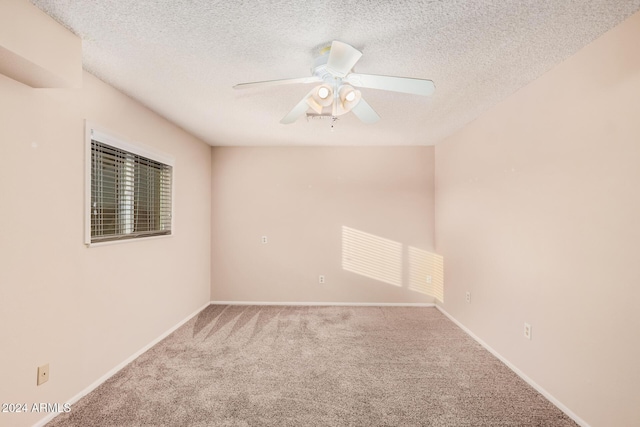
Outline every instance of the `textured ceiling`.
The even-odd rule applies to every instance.
[[[31,0],[37,6],[83,38],[83,68],[212,145],[433,145],[462,127],[491,106],[523,87],[640,9],[640,0],[502,0],[400,1],[343,0],[339,1],[243,0],[232,1],[210,0]],[[355,68],[356,72],[432,79],[436,85],[436,93],[430,98],[363,88],[363,96],[382,118],[377,124],[360,123],[352,113],[341,117],[332,132],[328,120],[307,121],[304,117],[289,126],[278,122],[313,86],[299,85],[233,90],[235,83],[309,76],[313,59],[333,40],[341,40],[364,52]]]

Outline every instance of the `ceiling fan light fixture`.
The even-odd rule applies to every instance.
[[[313,92],[312,97],[315,102],[323,107],[331,105],[332,101],[333,90],[329,84],[323,84],[316,87]]]
[[[341,102],[351,102],[355,99],[356,95],[355,90],[352,86],[344,84],[339,87],[338,92]]]
[[[324,86],[320,86],[317,92],[318,96],[322,99],[325,99],[329,96],[330,92],[328,88]]]
[[[348,85],[342,85],[339,90],[339,93],[341,108],[339,108],[340,113],[343,114],[349,112],[354,106],[358,104],[361,98],[361,93],[359,90],[355,90],[352,86]]]
[[[332,87],[326,84],[322,84],[313,89],[311,95],[307,99],[307,103],[316,113],[321,114],[323,108],[329,106],[333,101],[332,96],[333,92]]]

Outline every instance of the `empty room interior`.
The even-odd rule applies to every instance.
[[[0,426],[141,425],[306,425],[543,426],[640,427],[640,178],[640,1],[442,2],[224,2],[0,0],[0,386]]]

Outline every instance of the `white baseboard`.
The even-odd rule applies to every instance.
[[[345,302],[272,302],[250,301],[211,301],[211,305],[250,305],[273,306],[368,306],[413,307],[435,307],[435,303],[367,303]]]
[[[581,427],[590,427],[590,426],[556,398],[526,375],[519,369],[472,332],[456,319],[449,314],[440,306],[436,304],[436,308],[483,347],[497,358],[516,374],[552,403],[573,420]]]
[[[211,304],[207,303],[202,306],[165,332],[122,362],[109,371],[90,385],[67,401],[65,402],[72,405],[106,381],[122,369],[131,362],[161,341]],[[52,413],[35,423],[32,427],[42,427],[58,415],[58,413]]]

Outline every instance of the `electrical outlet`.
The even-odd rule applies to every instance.
[[[431,275],[427,275],[426,278],[426,282],[427,284],[431,284],[432,282],[432,277]]]
[[[46,365],[39,366],[37,369],[37,384],[38,386],[48,381],[49,377],[49,364],[44,364]]]
[[[267,244],[268,243],[268,239],[267,236],[262,236],[261,240],[263,244]]]
[[[524,336],[529,340],[531,340],[531,334],[532,332],[531,325],[525,322],[524,325]]]
[[[466,292],[465,298],[467,303],[470,303],[471,301],[471,299],[470,292]]]
[[[324,284],[325,282],[325,276],[323,275],[319,275],[319,282],[320,284]]]

